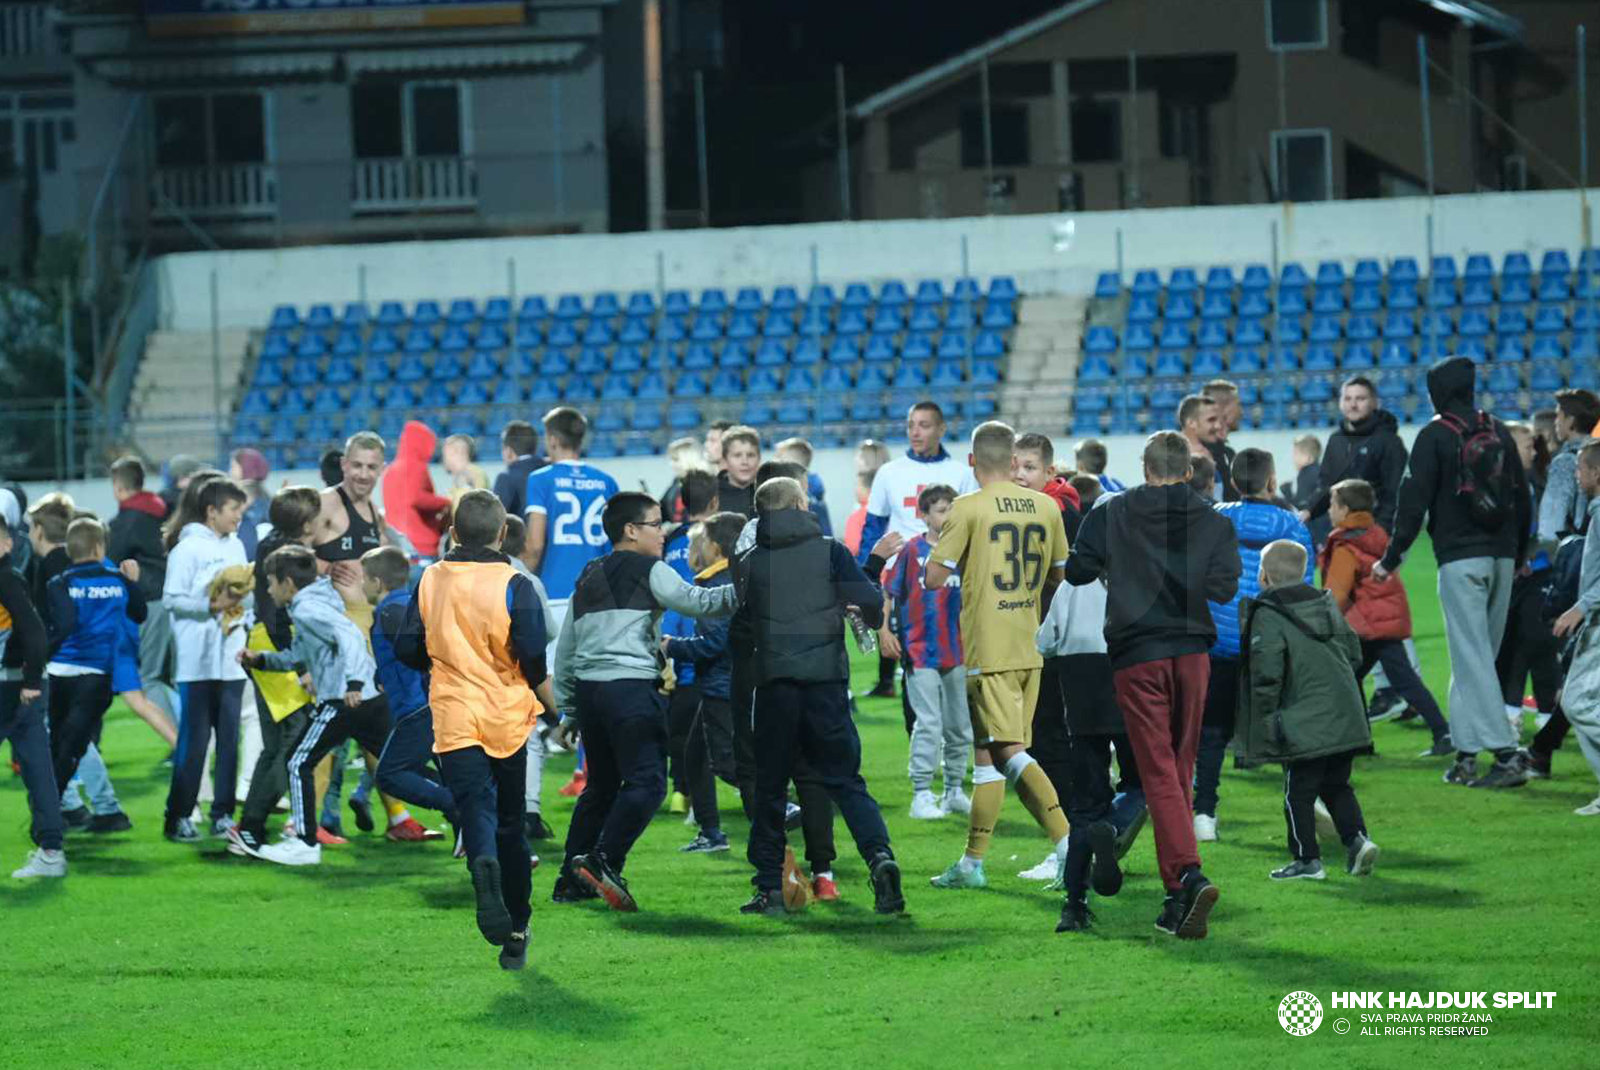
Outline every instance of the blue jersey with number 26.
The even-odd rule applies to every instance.
[[[557,461],[529,474],[526,494],[527,512],[541,514],[546,518],[545,545],[539,569],[540,578],[552,600],[565,600],[571,597],[578,576],[589,561],[610,552],[610,544],[601,525],[605,502],[618,491],[616,481],[607,473],[578,461]]]

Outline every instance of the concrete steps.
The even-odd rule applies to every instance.
[[[129,422],[132,438],[151,460],[163,461],[175,453],[188,453],[207,461],[221,461],[222,446],[216,427],[224,424],[237,399],[250,336],[248,330],[224,330],[218,336],[218,358],[214,369],[212,332],[155,331],[149,336],[129,400]],[[220,414],[216,411],[214,377],[220,380]]]
[[[1081,358],[1087,301],[1081,296],[1041,295],[1022,298],[1018,306],[1018,324],[1013,334],[1008,364],[1008,377],[997,398],[998,414],[1022,432],[1035,431],[1060,437],[1068,426],[1072,385]]]

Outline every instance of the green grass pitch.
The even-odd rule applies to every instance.
[[[744,823],[731,792],[722,790],[733,852],[707,857],[679,854],[691,831],[664,812],[644,835],[627,869],[642,912],[616,916],[597,904],[557,907],[548,901],[560,849],[542,845],[528,970],[507,975],[474,928],[468,880],[444,844],[396,845],[358,834],[316,869],[291,871],[226,855],[221,841],[178,847],[159,838],[165,784],[159,740],[120,707],[105,726],[105,751],[133,833],[68,839],[69,877],[24,885],[0,875],[0,952],[7,1063],[13,1067],[738,1067],[1110,1066],[1593,1067],[1597,933],[1591,890],[1600,867],[1600,824],[1571,815],[1596,789],[1572,743],[1555,758],[1556,779],[1498,794],[1442,785],[1443,760],[1416,760],[1427,733],[1391,723],[1377,728],[1378,758],[1359,761],[1355,783],[1382,857],[1374,877],[1276,886],[1265,875],[1286,857],[1278,770],[1224,773],[1219,842],[1203,849],[1206,871],[1223,891],[1205,942],[1175,942],[1152,929],[1161,897],[1148,830],[1126,859],[1129,880],[1118,898],[1093,903],[1099,920],[1091,935],[1055,935],[1060,898],[1014,876],[1041,859],[1048,845],[1015,798],[1009,798],[993,844],[986,892],[936,892],[926,882],[962,851],[963,821],[911,822],[905,739],[898,702],[863,701],[860,723],[867,780],[885,810],[905,874],[909,917],[874,916],[864,868],[839,822],[841,902],[778,921],[736,914],[749,892]],[[1334,1011],[1329,996],[1338,991],[1558,991],[1554,1010],[1495,1011],[1487,1037],[1361,1037],[1360,1012]],[[1444,702],[1449,672],[1427,545],[1405,566],[1428,683]],[[21,781],[0,770],[0,864],[8,874],[29,847]],[[1277,1023],[1279,1000],[1302,988],[1323,1000],[1324,1024],[1310,1037],[1289,1036]],[[565,755],[547,771],[547,817],[564,834],[572,803],[554,794],[572,764]],[[871,676],[866,659],[857,659],[858,690]],[[1341,1015],[1355,1023],[1346,1036],[1332,1028]]]

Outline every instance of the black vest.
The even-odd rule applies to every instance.
[[[757,685],[778,680],[825,682],[849,680],[849,663],[844,641],[844,614],[838,598],[832,565],[832,540],[823,536],[816,516],[804,510],[790,509],[763,516],[759,520],[755,546],[739,560],[737,575],[754,633],[754,666]]]

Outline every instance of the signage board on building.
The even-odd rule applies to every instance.
[[[149,33],[155,37],[192,36],[455,27],[522,23],[525,18],[524,0],[142,0]]]

